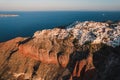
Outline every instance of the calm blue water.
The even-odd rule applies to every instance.
[[[14,38],[18,36],[26,37],[28,36],[32,36],[35,31],[44,29],[48,29],[53,28],[57,26],[61,26],[70,24],[76,21],[102,21],[111,20],[113,21],[120,20],[120,12],[90,12],[74,11],[59,11],[57,12],[53,11],[49,12],[45,11],[46,12],[0,12],[0,14],[17,14],[21,16],[15,17],[0,17],[0,42],[8,40],[12,38]]]

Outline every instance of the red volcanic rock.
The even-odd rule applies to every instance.
[[[96,70],[93,64],[92,57],[90,56],[86,59],[84,59],[80,61],[76,61],[76,63],[72,74],[70,78],[70,80],[74,80],[76,78],[80,80],[89,80],[94,79],[96,74]]]
[[[38,31],[36,32],[32,38],[21,38],[21,37],[10,40],[6,42],[0,43],[0,80],[120,80],[119,74],[120,72],[120,47],[118,43],[119,43],[119,34],[115,34],[113,38],[115,38],[115,40],[109,40],[113,37],[111,35],[115,32],[111,32],[111,34],[104,33],[107,34],[106,37],[110,37],[107,35],[110,35],[111,37],[106,40],[111,42],[104,42],[103,37],[100,40],[99,38],[104,30],[108,31],[108,32],[113,28],[107,27],[109,26],[105,23],[95,22],[87,22],[83,23],[80,23],[76,25],[72,28],[66,29],[61,29],[57,28],[48,30]],[[117,33],[119,33],[119,31],[115,29],[112,29]],[[93,30],[94,28],[94,33],[88,32]],[[119,25],[115,28],[119,29]],[[106,44],[101,43],[99,42],[103,42]],[[99,27],[101,28],[103,29],[99,29]]]
[[[61,66],[62,67],[66,67],[68,65],[69,59],[70,54],[73,53],[74,49],[74,46],[72,42],[74,40],[69,38],[65,40],[63,39],[59,39],[55,37],[54,36],[52,40],[50,36],[49,38],[47,31],[42,35],[46,36],[44,38],[43,36],[38,39],[36,38],[32,38],[34,39],[28,40],[30,41],[24,44],[20,44],[19,47],[19,52],[34,59],[42,62],[43,63],[52,64],[56,64]]]
[[[79,62],[77,61],[73,71],[73,75],[71,76],[76,77],[80,77],[81,73],[82,75],[82,70],[84,70],[85,72],[86,62],[87,61],[83,60]]]
[[[38,79],[39,80],[47,78],[45,79],[48,80],[60,80],[58,79],[67,80],[95,80],[99,79],[98,76],[100,76],[99,73],[103,74],[101,68],[103,68],[106,70],[107,70],[105,66],[109,66],[107,68],[109,69],[110,65],[111,66],[109,62],[109,57],[113,57],[113,61],[115,61],[118,62],[119,58],[120,57],[117,57],[117,61],[116,60],[114,57],[116,56],[116,53],[114,51],[118,50],[120,48],[114,48],[102,45],[103,44],[90,44],[92,45],[88,44],[83,46],[75,47],[77,45],[73,45],[77,43],[72,43],[73,41],[72,39],[67,42],[69,40],[56,40],[58,39],[48,40],[46,39],[38,42],[39,44],[38,45],[35,41],[34,43],[34,38],[17,38],[6,42],[0,43],[0,54],[1,52],[0,60],[1,58],[0,65],[1,65],[0,70],[0,78],[1,80],[8,79],[14,80],[15,79],[21,80],[30,79],[34,80]],[[116,63],[112,62],[112,64],[117,65]],[[105,63],[106,63],[106,65],[102,65]],[[109,52],[109,49],[110,50],[112,51]],[[46,42],[47,40],[47,44]]]

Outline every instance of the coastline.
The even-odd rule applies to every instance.
[[[120,64],[119,66],[120,60],[120,35],[120,24],[97,22],[90,21],[86,21],[84,22],[78,22],[74,23],[66,28],[57,28],[40,30],[36,31],[32,37],[18,37],[10,40],[6,42],[0,43],[0,54],[1,54],[0,58],[1,62],[0,63],[1,68],[0,66],[1,75],[0,80],[9,80],[7,79],[15,80],[45,80],[43,79],[50,80],[78,80],[82,78],[81,80],[109,80],[112,78],[112,80],[117,80],[113,78],[119,77],[119,75],[116,76],[116,73],[118,74],[118,71],[120,71]],[[115,75],[115,76],[111,76],[111,75]],[[41,77],[44,76],[45,74],[45,77]],[[103,68],[103,70],[100,69]],[[100,79],[99,78],[100,75]]]

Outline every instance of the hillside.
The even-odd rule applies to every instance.
[[[87,21],[83,22],[76,22],[70,25],[63,29],[64,28],[57,28],[44,30],[40,31],[36,31],[32,37],[25,38],[21,37],[18,37],[2,43],[0,43],[0,80],[120,80],[120,75],[119,77],[120,69],[120,22],[109,24],[111,23],[100,22]]]

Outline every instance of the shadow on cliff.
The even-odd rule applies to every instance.
[[[97,75],[95,80],[120,80],[120,75],[119,77],[120,71],[120,46],[118,47],[113,48],[113,47],[105,45],[104,45],[100,48],[101,49],[93,53],[93,63],[95,67],[95,68],[97,71]]]
[[[69,64],[68,62],[67,68],[70,72],[72,74],[69,74],[65,76],[63,76],[63,80],[83,80],[83,76],[84,76],[87,64],[87,61],[86,61],[89,55],[89,51],[90,53],[89,48],[90,47],[86,46],[84,47],[80,47],[79,46],[80,50],[78,50],[71,54],[70,57]]]
[[[34,38],[32,37],[30,37],[22,41],[18,42],[18,46],[22,44],[24,44],[28,42]]]
[[[77,51],[70,55],[70,58],[69,63],[67,67],[67,68],[70,72],[72,74],[69,74],[65,76],[61,77],[64,79],[62,80],[120,80],[119,74],[120,72],[120,46],[118,47],[113,48],[113,47],[105,45],[106,44],[101,44],[100,46],[96,45],[93,47],[92,45],[92,50],[90,47],[84,51],[80,50],[82,51]]]

